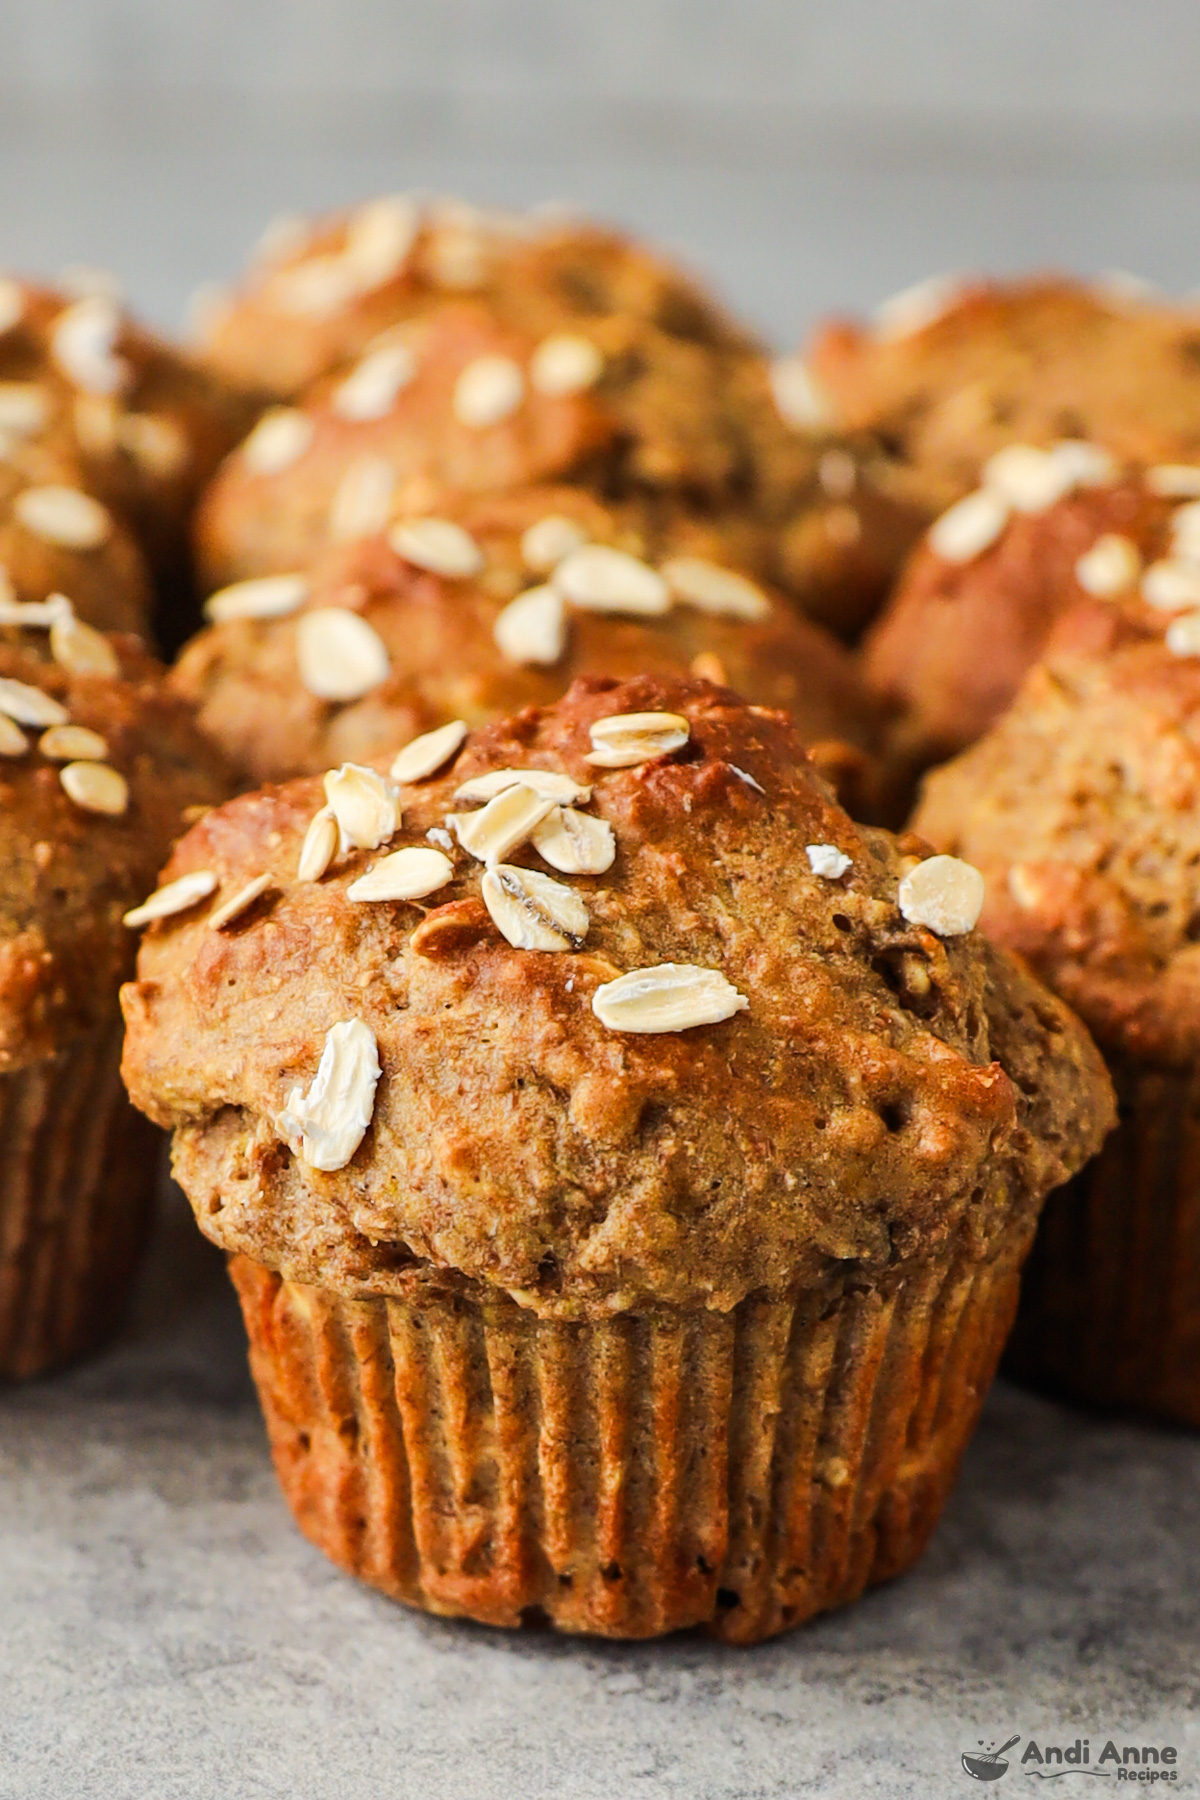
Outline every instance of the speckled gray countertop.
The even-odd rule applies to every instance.
[[[992,1396],[953,1503],[919,1569],[850,1610],[750,1652],[691,1639],[629,1647],[500,1634],[410,1614],[343,1579],[295,1531],[276,1489],[245,1365],[241,1325],[222,1269],[179,1206],[167,1212],[127,1335],[94,1365],[18,1391],[0,1389],[0,1800],[392,1800],[590,1800],[624,1794],[708,1800],[777,1796],[944,1796],[970,1791],[959,1753],[1020,1734],[1062,1744],[1084,1735],[1177,1744],[1181,1791],[1200,1790],[1200,1438],[1094,1420],[1000,1385]],[[515,203],[558,194],[674,239],[782,339],[835,300],[857,306],[938,266],[1128,265],[1180,287],[1200,276],[1200,185],[1191,137],[1042,146],[1022,131],[998,141],[818,126],[698,129],[681,115],[650,131],[647,113],[538,118],[504,106],[301,114],[282,105],[101,105],[79,97],[0,107],[0,262],[41,269],[101,260],[117,268],[146,312],[169,323],[197,279],[232,268],[269,212],[412,183]],[[1031,1791],[1029,1769],[1013,1763],[1003,1791]]]

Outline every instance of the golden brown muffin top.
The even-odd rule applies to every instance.
[[[132,970],[136,941],[121,916],[144,895],[192,807],[212,803],[230,790],[216,754],[195,726],[189,708],[164,686],[162,669],[132,637],[102,637],[59,613],[52,628],[7,629],[0,640],[0,983],[0,1069],[7,1071],[52,1053],[113,1015],[119,984]]]
[[[530,397],[594,391],[608,424],[610,482],[685,491],[709,499],[745,499],[756,479],[756,440],[781,427],[769,398],[743,391],[742,366],[759,360],[752,341],[693,280],[663,257],[605,227],[547,216],[488,215],[454,202],[428,205],[393,196],[268,238],[267,250],[240,293],[212,312],[202,348],[214,366],[279,398],[303,400],[325,379],[363,392],[363,366],[378,375],[381,349],[411,339],[418,322],[458,303],[488,318],[499,334],[519,334],[503,352],[518,355]],[[461,486],[499,486],[502,470],[478,443],[470,457],[459,456]],[[523,479],[544,478],[566,468],[526,466]]]
[[[380,332],[447,299],[478,296],[509,319],[541,333],[618,317],[641,321],[669,338],[745,349],[750,341],[697,282],[661,255],[603,226],[546,212],[522,215],[476,208],[456,200],[425,202],[397,194],[317,219],[288,218],[271,225],[238,288],[210,300],[197,323],[197,352],[224,378],[267,396],[289,399],[356,357]]]
[[[500,324],[479,304],[461,302],[400,327],[343,379],[317,391],[300,407],[270,409],[218,473],[204,497],[194,527],[199,562],[209,585],[307,566],[333,544],[378,531],[396,514],[430,509],[448,494],[492,491],[570,475],[613,436],[612,426],[586,390],[547,394],[533,385],[529,369],[536,339]]]
[[[1085,438],[1103,444],[1120,458],[1145,464],[1200,455],[1200,311],[1131,295],[1123,289],[1052,274],[1007,281],[968,279],[925,283],[883,308],[873,327],[835,319],[818,330],[807,352],[808,366],[833,418],[844,425],[877,430],[892,451],[924,475],[931,500],[944,505],[973,486],[987,457],[1009,442],[1047,444],[1062,438]]]
[[[980,736],[1012,700],[1023,677],[1066,615],[1082,605],[1089,614],[1092,641],[1106,607],[1151,636],[1164,631],[1174,616],[1200,608],[1200,465],[1123,468],[1094,446],[1071,442],[1052,447],[1008,446],[985,465],[982,487],[938,520],[909,560],[893,595],[864,642],[866,674],[882,701],[896,713],[892,748],[918,768],[955,754]]]
[[[165,879],[211,871],[230,894],[259,877],[271,886],[233,928],[212,930],[205,902],[147,930],[136,983],[126,989],[126,1079],[136,1103],[176,1133],[175,1168],[209,1236],[293,1277],[350,1293],[402,1292],[413,1279],[464,1279],[504,1290],[543,1315],[592,1316],[654,1302],[730,1308],[750,1290],[794,1290],[852,1262],[872,1270],[940,1243],[969,1215],[982,1242],[1017,1205],[1028,1209],[1095,1149],[1111,1118],[1108,1083],[1096,1051],[1069,1012],[969,926],[978,901],[972,872],[923,862],[921,845],[855,826],[818,778],[789,720],[711,685],[648,678],[580,681],[553,707],[527,710],[426,757],[439,765],[390,796],[378,776],[345,770],[248,795],[206,815],[175,850]],[[352,843],[379,842],[329,862],[339,830]],[[370,900],[409,882],[419,902]],[[535,772],[482,805],[513,769]]]
[[[201,340],[214,365],[314,414],[311,421],[272,417],[250,453],[278,451],[278,484],[246,483],[244,462],[233,459],[200,523],[200,558],[212,581],[225,581],[307,560],[329,540],[331,499],[351,460],[377,456],[391,465],[395,507],[438,505],[438,489],[478,490],[566,476],[609,498],[664,496],[703,512],[741,511],[758,529],[756,568],[842,637],[854,637],[875,610],[907,546],[929,515],[924,496],[869,436],[833,437],[754,342],[699,286],[657,253],[602,226],[542,216],[486,215],[457,203],[421,205],[394,196],[312,224],[294,221],[270,232],[262,256],[241,289],[212,312]],[[452,384],[409,393],[412,346],[423,363],[453,362],[453,327],[436,320],[487,319],[498,339],[477,349],[512,357],[520,370],[506,432],[454,429]],[[573,416],[584,441],[556,436],[553,459],[535,456],[518,429],[524,407],[539,397],[588,399]],[[375,471],[374,503],[387,514],[386,472]],[[356,476],[350,499],[365,491]]]
[[[0,277],[0,444],[42,443],[80,467],[87,487],[136,526],[154,560],[159,560],[200,486],[250,422],[245,402],[154,334],[137,324],[107,291],[92,291],[74,295],[8,277]]]
[[[580,488],[530,488],[461,502],[444,516],[408,518],[390,533],[332,551],[308,577],[240,583],[213,598],[214,623],[187,646],[170,680],[198,709],[201,723],[251,781],[275,780],[394,752],[412,736],[456,717],[475,725],[558,697],[580,674],[699,674],[734,687],[752,701],[789,709],[805,742],[837,739],[868,753],[876,745],[876,715],[851,656],[838,643],[737,567],[741,530],[632,506],[607,507]],[[871,806],[877,780],[863,757],[839,753],[839,790]],[[228,616],[279,607],[279,617]],[[333,664],[340,655],[350,660],[340,684]]]
[[[1012,708],[971,750],[928,777],[914,825],[934,843],[977,864],[987,885],[984,925],[999,941],[1024,953],[1047,982],[1079,1011],[1103,1045],[1155,1063],[1188,1064],[1200,1054],[1200,703],[1200,658],[1175,654],[1161,638],[1130,642],[1131,630],[1107,636],[1096,655],[1077,648],[1087,637],[1075,614],[1063,624],[1061,645],[1029,673]]]

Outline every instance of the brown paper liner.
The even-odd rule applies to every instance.
[[[1023,1280],[1021,1304],[1005,1367],[1020,1380],[1085,1402],[1200,1426],[1200,1070],[1167,1071],[1115,1065],[1112,1070],[1120,1104],[1120,1123],[1097,1159],[1048,1201]]]
[[[1011,1324],[1028,1230],[1017,1228],[981,1262],[961,1243],[936,1260],[898,1270],[892,1284],[778,1301],[750,1298],[731,1314],[659,1312],[588,1324],[540,1321],[504,1298],[344,1299],[326,1290],[290,1283],[241,1255],[232,1261],[279,1478],[301,1529],[341,1567],[410,1605],[503,1626],[546,1621],[563,1630],[640,1638],[699,1624],[728,1641],[753,1642],[849,1600],[914,1563],[941,1513]]]
[[[117,1023],[0,1080],[0,1378],[25,1378],[56,1367],[95,1347],[119,1322],[148,1233],[157,1159],[155,1130],[130,1106],[119,1076],[122,1027]]]

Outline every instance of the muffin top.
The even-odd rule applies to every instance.
[[[909,559],[891,598],[863,642],[869,682],[897,716],[896,745],[918,767],[946,758],[975,740],[1009,704],[1027,668],[1040,655],[1057,621],[1074,607],[1094,599],[1164,626],[1174,611],[1200,606],[1200,566],[1191,559],[1200,545],[1200,466],[1122,467],[1098,446],[1071,440],[1046,448],[1012,444],[988,460],[980,487],[941,515]]]
[[[392,196],[314,224],[274,233],[241,293],[210,313],[201,348],[213,366],[282,397],[305,401],[316,387],[346,417],[374,422],[385,456],[389,433],[379,427],[415,357],[422,367],[454,356],[436,332],[431,341],[418,325],[443,314],[489,320],[498,342],[478,344],[475,354],[511,357],[518,369],[466,381],[461,414],[475,433],[452,459],[462,486],[496,486],[507,478],[486,428],[511,417],[510,437],[541,398],[564,398],[590,391],[607,424],[609,479],[628,485],[687,491],[710,500],[745,497],[755,474],[754,455],[760,436],[786,437],[768,393],[741,379],[744,365],[761,361],[753,342],[694,281],[661,256],[607,228],[552,216],[487,215],[453,202],[426,206]],[[569,466],[561,454],[555,467],[526,465],[523,479],[544,478]],[[430,465],[429,473],[455,478],[453,469]],[[398,480],[411,472],[401,458]]]
[[[728,1309],[751,1290],[790,1291],[855,1267],[874,1271],[937,1247],[967,1218],[982,1246],[1078,1165],[1109,1125],[1109,1087],[1096,1051],[1072,1015],[971,927],[980,900],[973,872],[851,822],[816,773],[788,719],[707,682],[579,680],[563,699],[465,737],[455,730],[404,752],[392,776],[351,767],[244,796],[206,815],[177,847],[164,879],[216,875],[224,892],[259,891],[254,909],[214,931],[206,900],[147,929],[136,983],[126,988],[126,1079],[137,1104],[176,1133],[175,1169],[209,1236],[297,1279],[352,1293],[401,1293],[418,1281],[481,1283],[549,1317],[594,1316],[657,1302]]]
[[[250,422],[245,401],[129,317],[107,290],[72,294],[7,277],[0,279],[0,442],[10,447],[31,442],[43,444],[79,467],[85,486],[134,525],[155,562],[169,554],[198,489]]]
[[[1062,438],[1096,440],[1122,459],[1143,463],[1194,459],[1200,450],[1200,311],[1135,297],[1125,288],[1050,275],[1011,281],[936,279],[887,303],[872,326],[836,320],[819,329],[807,353],[808,369],[830,415],[844,425],[876,429],[890,449],[922,476],[931,502],[944,506],[973,486],[986,459],[1007,443],[1047,444]]]
[[[0,1070],[9,1071],[49,1054],[114,1017],[119,984],[132,971],[136,940],[121,918],[144,894],[185,822],[185,810],[214,802],[230,790],[215,753],[198,731],[185,704],[165,687],[162,670],[133,637],[104,637],[59,608],[48,622],[7,629],[0,638],[0,935]]]
[[[758,526],[758,571],[843,635],[854,635],[875,609],[902,555],[926,517],[874,439],[830,437],[754,343],[699,287],[660,256],[603,227],[546,218],[488,218],[463,207],[422,207],[392,199],[310,226],[275,234],[242,291],[211,316],[205,351],[225,373],[255,378],[296,407],[274,410],[217,481],[199,525],[200,560],[212,582],[228,581],[304,562],[344,531],[348,509],[358,531],[385,523],[394,511],[443,505],[446,490],[478,491],[567,476],[606,497],[666,496],[704,513],[739,511]]]
[[[498,490],[572,474],[613,437],[612,428],[586,389],[546,394],[532,384],[528,371],[536,339],[500,324],[480,304],[459,303],[399,328],[343,379],[315,393],[303,406],[270,409],[220,471],[205,495],[194,528],[201,571],[209,586],[308,565],[332,544],[380,531],[395,514],[428,509],[449,493]]]
[[[310,574],[253,580],[226,588],[209,603],[215,622],[186,648],[170,679],[197,708],[203,725],[251,781],[274,780],[392,753],[416,734],[459,717],[473,726],[558,696],[581,674],[699,674],[734,687],[752,701],[788,708],[807,743],[836,739],[869,753],[876,741],[876,713],[850,655],[833,639],[737,568],[742,533],[733,524],[727,532],[679,514],[604,505],[580,488],[530,488],[464,502],[445,515],[402,519],[391,532],[332,551]],[[877,781],[865,758],[837,752],[840,791],[869,807]]]
[[[1109,609],[1104,616],[1066,619],[1046,660],[1030,672],[1009,712],[970,751],[929,776],[913,823],[931,842],[978,865],[988,888],[983,923],[996,939],[1020,951],[1086,1020],[1103,1046],[1168,1066],[1192,1062],[1200,1053],[1200,660],[1196,628],[1146,638],[1128,622],[1089,649],[1087,626],[1120,621]]]
[[[750,341],[699,284],[662,256],[615,231],[550,212],[519,214],[479,209],[457,200],[421,201],[395,194],[319,219],[287,218],[270,225],[238,289],[209,297],[197,318],[196,351],[222,378],[279,400],[301,394],[323,376],[357,358],[380,332],[447,299],[479,296],[496,312],[541,333],[618,317],[636,320],[673,339],[745,349]]]
[[[39,602],[56,593],[67,597],[80,617],[103,630],[131,631],[145,636],[149,630],[150,582],[144,558],[133,535],[122,519],[88,490],[78,464],[47,443],[23,442],[0,451],[0,602]]]

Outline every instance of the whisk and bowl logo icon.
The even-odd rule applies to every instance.
[[[999,1747],[985,1745],[981,1739],[979,1753],[963,1752],[961,1758],[963,1770],[976,1781],[991,1782],[1000,1779],[1007,1771],[1009,1766],[1004,1754],[1019,1742],[1021,1733],[1016,1733]]]

